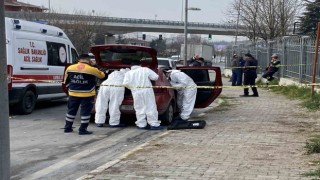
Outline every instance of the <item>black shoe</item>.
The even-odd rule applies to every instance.
[[[79,131],[79,135],[89,135],[93,133],[93,132],[85,130],[81,130],[83,131]]]
[[[64,129],[64,133],[69,133],[73,132],[73,129]]]
[[[240,95],[240,97],[251,97],[248,95]]]
[[[163,130],[165,128],[162,126],[150,126],[150,130]]]
[[[109,125],[110,128],[122,128],[127,126],[124,124],[119,124],[117,125]]]
[[[105,126],[101,123],[97,123],[96,126],[98,127],[102,127]]]
[[[252,94],[254,95],[250,95],[250,97],[259,97],[259,95],[258,95]]]

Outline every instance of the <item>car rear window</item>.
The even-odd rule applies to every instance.
[[[170,67],[169,61],[167,60],[158,60],[158,65],[162,65],[168,67]]]
[[[124,64],[131,64],[134,62],[139,61],[144,64],[146,65],[150,63],[151,64],[152,63],[152,59],[151,55],[147,52],[131,49],[122,49],[116,48],[114,49],[108,49],[101,51],[100,52],[100,57],[101,61],[106,62],[110,62],[115,61],[119,62],[120,61]]]

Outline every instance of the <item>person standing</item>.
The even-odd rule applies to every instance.
[[[272,81],[274,79],[273,75],[279,70],[280,64],[280,59],[279,61],[278,56],[277,54],[273,54],[271,57],[271,61],[266,69],[266,72],[261,76],[266,79],[268,80],[266,81]]]
[[[188,61],[188,65],[192,64],[192,63],[198,59],[199,59],[199,55],[198,54],[194,54],[194,56],[189,60]]]
[[[124,98],[125,89],[126,88],[122,86],[123,82],[124,76],[127,71],[126,69],[120,69],[119,71],[117,70],[111,73],[108,77],[108,79],[103,82],[102,83],[100,87],[98,95],[96,100],[95,107],[96,112],[95,117],[95,122],[98,128],[99,127],[103,127],[104,124],[106,119],[106,113],[109,108],[109,116],[110,114],[109,123],[109,127],[122,127],[126,126],[124,124],[120,124],[120,117],[121,113],[120,110],[120,106]],[[115,85],[115,87],[109,86],[111,85]]]
[[[189,76],[183,72],[179,70],[167,70],[166,75],[169,79],[170,83],[173,87],[177,89],[177,105],[180,110],[180,117],[174,120],[188,120],[194,108],[195,103],[196,99],[197,90],[195,82]],[[180,88],[182,87],[189,87],[187,88]],[[190,85],[191,86],[193,87],[191,89]]]
[[[231,62],[232,72],[232,76],[231,78],[232,82],[232,86],[241,86],[242,84],[242,68],[241,61],[242,59],[237,56],[239,55],[235,54],[234,53],[233,58]]]
[[[256,72],[258,64],[257,60],[249,53],[245,54],[244,57],[245,62],[244,69],[244,83],[242,83],[246,86],[251,86],[252,92],[253,90],[253,95],[250,96],[254,97],[259,97],[259,95],[256,87],[255,86],[255,80],[257,77],[257,72]],[[244,89],[244,94],[239,96],[243,97],[250,97],[249,94],[249,89],[250,88],[246,87]]]
[[[190,62],[189,66],[203,66],[204,64],[204,58],[200,57],[196,59],[191,63]]]
[[[81,124],[79,128],[79,135],[83,135],[92,134],[92,132],[87,130],[89,123],[90,119],[91,111],[93,107],[94,99],[96,92],[95,88],[96,86],[96,78],[105,78],[105,73],[89,65],[90,61],[90,56],[87,54],[83,54],[79,56],[78,63],[70,66],[66,69],[64,77],[64,83],[68,89],[68,94],[69,96],[67,105],[68,109],[65,120],[66,120],[64,130],[65,133],[69,133],[73,131],[72,126],[76,116],[78,109],[81,104]]]
[[[148,68],[139,66],[140,62],[134,62],[132,67],[130,71],[128,71],[125,75],[123,84],[128,87],[131,91],[133,98],[133,103],[136,114],[136,120],[135,124],[141,129],[146,129],[148,124],[150,126],[150,130],[160,130],[164,128],[160,125],[160,121],[158,121],[158,114],[155,96],[152,86],[151,80],[154,81],[158,79],[159,77],[155,72]]]

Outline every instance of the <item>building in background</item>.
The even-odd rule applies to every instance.
[[[7,11],[18,11],[35,12],[43,12],[49,9],[47,9],[47,8],[30,4],[21,2],[19,2],[16,0],[5,0],[4,3],[4,10]]]

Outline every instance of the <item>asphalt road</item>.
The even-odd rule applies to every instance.
[[[132,125],[126,128],[97,128],[92,122],[88,129],[93,131],[94,135],[82,136],[78,136],[78,128],[81,120],[77,117],[74,127],[75,132],[68,134],[63,133],[64,119],[66,111],[66,100],[51,102],[44,102],[38,105],[35,111],[29,115],[10,115],[10,125],[11,179],[75,179],[95,169],[105,163],[111,161],[116,157],[143,143],[157,134],[164,131],[156,131],[140,130]]]
[[[64,122],[64,118],[66,111],[66,100],[60,100],[60,101],[40,103],[32,114],[28,115],[10,115],[10,136],[11,168],[11,180],[24,179],[76,179],[104,164],[113,160],[140,145],[146,142],[155,136],[166,132],[166,130],[158,131],[143,130],[137,129],[133,124],[125,128],[110,128],[106,127],[100,128],[96,127],[92,122],[88,129],[94,132],[94,135],[82,136],[78,136],[78,128],[80,124],[80,120],[78,116],[74,125],[74,132],[70,134],[63,133]],[[192,116],[202,117],[206,111],[213,106],[203,109],[195,110]]]

